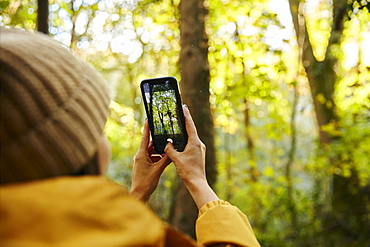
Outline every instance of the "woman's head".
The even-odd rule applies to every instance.
[[[0,70],[1,92],[1,112],[0,129],[1,151],[1,183],[8,183],[26,181],[66,175],[85,174],[99,174],[96,155],[108,114],[109,98],[107,86],[104,81],[91,66],[75,57],[63,46],[46,35],[40,34],[34,34],[25,31],[1,29]]]

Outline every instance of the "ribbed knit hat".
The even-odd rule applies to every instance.
[[[0,131],[1,149],[1,183],[8,183],[40,179],[57,176],[78,174],[94,156],[108,116],[108,106],[110,101],[106,84],[92,66],[75,57],[61,44],[44,34],[33,34],[27,31],[0,29],[0,59],[1,109]]]

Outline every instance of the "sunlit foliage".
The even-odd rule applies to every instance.
[[[263,246],[325,246],[325,241],[314,240],[321,234],[320,213],[330,209],[330,177],[333,173],[348,176],[356,169],[362,186],[369,186],[370,170],[370,16],[368,9],[368,1],[349,1],[348,14],[341,43],[332,47],[333,53],[338,59],[335,69],[337,78],[334,96],[339,118],[338,126],[328,125],[323,127],[325,131],[341,137],[339,142],[333,142],[325,152],[319,149],[318,131],[311,93],[306,76],[299,61],[297,44],[287,1],[279,0],[263,1],[208,0],[206,4],[209,10],[206,27],[209,40],[209,56],[211,79],[211,105],[214,117],[218,168],[218,179],[216,190],[221,197],[235,204],[248,215]],[[75,53],[95,66],[107,80],[112,95],[111,112],[105,131],[112,145],[112,162],[107,175],[111,178],[130,187],[132,159],[137,149],[145,116],[139,85],[142,79],[170,75],[179,78],[179,22],[178,1],[92,0],[50,0],[50,34],[70,48]],[[331,31],[332,17],[332,1],[314,0],[305,2],[303,10],[311,43],[317,60],[324,61]],[[33,0],[1,1],[0,6],[0,25],[34,30],[36,26],[37,3]],[[165,172],[157,191],[152,197],[149,205],[164,219],[168,219],[171,210],[172,192],[176,184],[174,167],[170,166]],[[340,160],[341,166],[336,168],[329,163],[327,157]],[[287,192],[289,182],[293,189],[291,198]],[[293,134],[297,142],[291,142]]]

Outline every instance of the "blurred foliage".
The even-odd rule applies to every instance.
[[[349,177],[353,171],[357,171],[361,186],[369,186],[370,170],[370,18],[368,1],[348,1],[348,18],[340,45],[332,48],[338,62],[335,68],[337,79],[334,96],[339,118],[338,128],[329,124],[321,129],[333,135],[341,137],[338,142],[334,142],[325,150],[319,149],[318,130],[310,90],[305,74],[300,72],[297,47],[287,2],[278,0],[263,1],[208,0],[206,4],[209,10],[207,25],[211,79],[211,104],[214,118],[217,155],[218,159],[218,181],[216,187],[219,196],[238,206],[249,217],[262,246],[326,246],[326,240],[331,232],[323,232],[321,220],[330,208],[330,181],[332,173]],[[110,106],[111,112],[105,131],[112,145],[112,160],[108,173],[109,177],[129,187],[130,183],[132,160],[138,146],[145,117],[139,86],[141,79],[170,75],[179,78],[179,0],[150,1],[124,0],[50,0],[50,33],[79,56],[93,64],[104,76],[111,90],[112,102]],[[304,12],[307,22],[307,27],[316,58],[320,61],[324,59],[331,30],[332,14],[331,1],[306,1]],[[31,0],[16,1],[1,1],[0,6],[0,26],[13,27],[34,30],[36,26],[37,1]],[[156,191],[149,202],[154,211],[165,220],[170,216],[173,192],[177,182],[174,166],[170,166],[165,172]],[[293,188],[292,199],[287,192],[286,166],[291,148],[291,139],[293,132],[296,137],[294,160],[290,168]],[[328,161],[327,156],[340,160],[340,167],[333,167]],[[295,228],[291,223],[292,204],[297,216]],[[248,144],[247,133],[253,141],[253,150]],[[250,168],[253,164],[257,167],[252,177]],[[293,105],[295,92],[299,96],[297,103]],[[292,131],[291,120],[295,123],[296,132]],[[361,241],[351,246],[364,246]]]

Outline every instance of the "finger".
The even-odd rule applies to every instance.
[[[156,163],[161,167],[159,168],[163,171],[172,161],[168,155],[164,155],[161,160]]]
[[[149,156],[154,155],[152,154],[157,154],[157,152],[155,150],[152,140],[149,142],[148,148],[148,152]]]
[[[162,158],[163,157],[158,154],[153,154],[155,155],[151,155],[150,158],[153,163],[155,163],[159,162]]]
[[[199,138],[197,132],[195,125],[189,110],[184,104],[183,107],[183,108],[185,119],[186,130],[188,135],[189,139],[197,139]]]
[[[147,150],[149,144],[150,136],[148,120],[146,120],[144,124],[143,132],[142,137],[139,148],[142,152],[143,151]]]
[[[173,158],[175,157],[176,153],[178,153],[175,149],[172,143],[170,142],[168,142],[164,150],[167,157],[168,156],[173,162]]]

